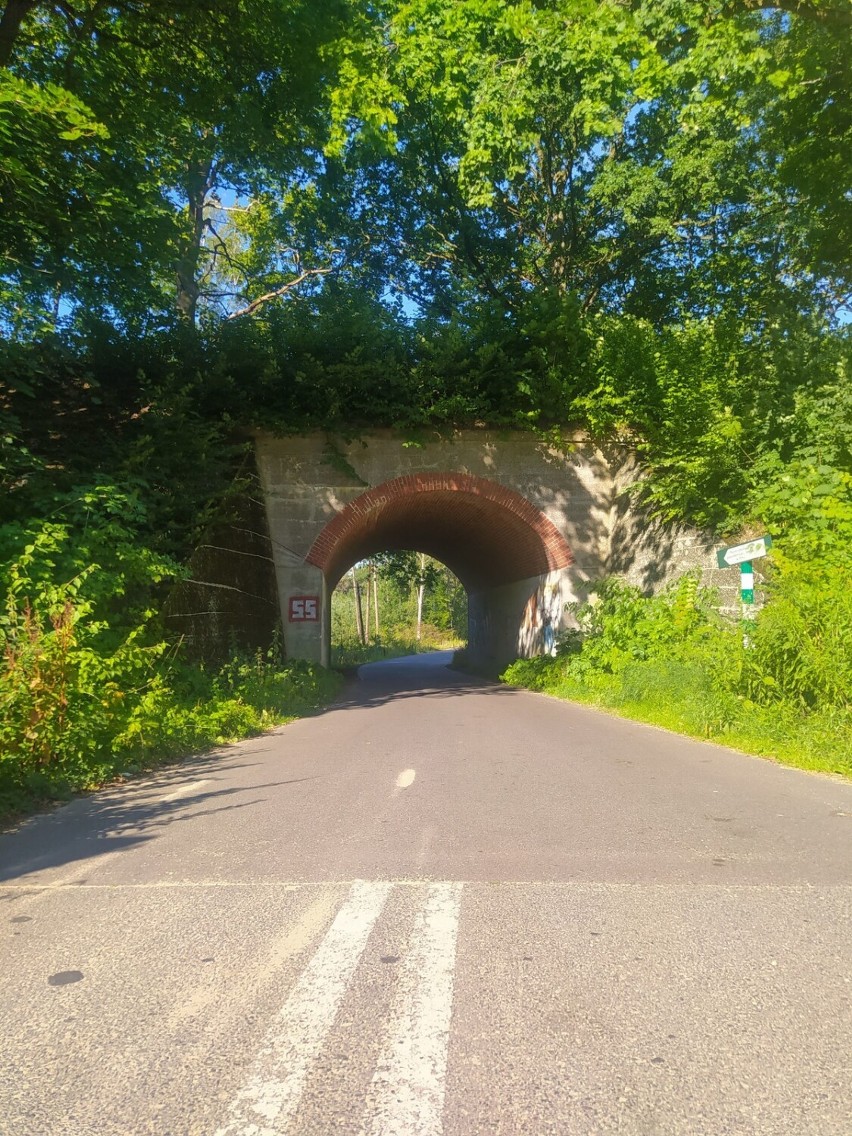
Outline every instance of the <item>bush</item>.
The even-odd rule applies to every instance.
[[[783,560],[770,584],[770,601],[760,615],[751,636],[753,649],[746,653],[744,692],[757,703],[784,703],[807,711],[832,709],[852,710],[852,592],[849,572],[843,567],[821,562]]]
[[[66,557],[65,534],[55,525],[41,531],[5,571],[6,593],[0,632],[0,812],[24,809],[36,801],[94,787],[118,774],[254,733],[327,703],[339,687],[339,676],[301,661],[282,662],[274,656],[235,657],[214,673],[182,660],[178,652],[156,634],[156,626],[148,616],[130,629],[97,616],[99,606],[129,582],[117,583],[93,563],[63,582],[55,583],[55,566]],[[158,578],[160,567],[137,558],[136,563]]]
[[[569,635],[556,656],[517,661],[502,674],[504,682],[613,709],[626,715],[703,738],[710,738],[806,767],[852,775],[852,594],[844,567],[795,561],[780,556],[770,572],[768,602],[744,637],[742,626],[722,620],[713,610],[712,595],[699,589],[695,576],[685,576],[662,595],[649,597],[617,580],[599,584],[595,603],[574,606],[580,632]]]

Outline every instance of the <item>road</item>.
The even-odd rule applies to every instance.
[[[787,768],[582,708],[453,673],[442,655],[372,665],[327,712],[149,778],[78,800],[0,838],[3,982],[0,997],[0,1132],[5,1136],[267,1136],[274,1133],[412,1136],[527,1134],[658,1136],[848,1136],[852,1129],[852,784]]]

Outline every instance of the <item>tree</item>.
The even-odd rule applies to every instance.
[[[0,24],[0,51],[8,63],[0,89],[0,188],[5,209],[0,243],[9,298],[20,305],[39,306],[46,317],[81,304],[106,314],[143,318],[175,308],[192,323],[201,305],[249,306],[268,292],[287,293],[281,282],[250,279],[252,264],[242,263],[239,245],[220,232],[220,224],[269,190],[306,183],[318,158],[323,124],[317,91],[329,78],[321,46],[337,33],[345,12],[343,0],[330,0],[320,6],[301,0],[201,0],[159,0],[155,2],[83,0],[79,4],[7,3]],[[311,278],[321,265],[312,261],[313,250],[295,245],[286,261],[292,277]]]
[[[413,592],[416,598],[416,613],[415,638],[419,642],[421,638],[424,598],[428,588],[434,587],[440,577],[442,565],[422,552],[406,551],[395,551],[382,554],[376,559],[380,572],[399,586]]]
[[[354,565],[350,571],[354,601],[356,622],[356,627],[359,641],[363,646],[367,642],[361,602],[361,595],[360,586]]]
[[[722,310],[742,318],[806,306],[836,313],[849,283],[847,252],[818,239],[829,223],[846,233],[852,208],[844,192],[850,131],[846,4],[711,5],[685,0],[635,2],[578,0],[470,0],[447,6],[428,0],[387,0],[348,56],[337,92],[334,152],[350,161],[393,278],[428,308],[451,309],[471,290],[513,310],[532,289],[576,295],[583,310],[628,311],[663,322]],[[824,124],[825,135],[813,131],[814,115]],[[807,158],[825,149],[815,167]]]

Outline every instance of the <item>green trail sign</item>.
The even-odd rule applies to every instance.
[[[765,556],[772,546],[771,536],[766,535],[759,538],[734,546],[722,549],[717,551],[717,562],[719,569],[739,564]]]

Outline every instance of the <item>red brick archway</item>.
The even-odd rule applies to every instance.
[[[508,584],[566,567],[574,561],[570,548],[556,527],[522,495],[498,483],[463,473],[419,473],[393,479],[361,494],[332,519],[315,540],[305,561],[321,569],[332,588],[351,565],[382,550],[411,549],[425,552],[446,564],[469,590]]]

